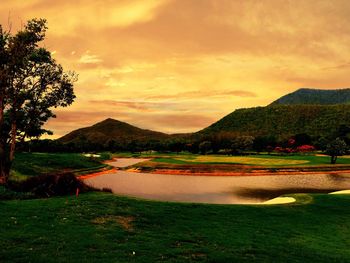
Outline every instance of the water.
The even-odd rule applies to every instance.
[[[107,174],[87,179],[86,183],[100,189],[107,188],[111,189],[113,193],[129,196],[154,200],[184,202],[208,203],[221,204],[238,204],[259,203],[283,194],[294,193],[329,192],[346,189],[350,189],[350,175],[342,174],[305,174],[270,176],[199,176],[140,173],[129,172],[125,171],[118,171],[115,173]],[[128,166],[144,160],[136,159],[119,159],[115,162],[109,164],[119,167]]]

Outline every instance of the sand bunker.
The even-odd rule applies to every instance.
[[[261,204],[268,205],[281,204],[285,204],[292,203],[296,201],[296,199],[292,197],[278,197],[264,202]]]
[[[87,157],[91,157],[98,158],[102,156],[98,154],[83,154],[83,156]]]
[[[329,193],[330,194],[350,194],[350,190],[340,190],[342,191],[338,191]]]

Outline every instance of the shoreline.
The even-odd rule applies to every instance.
[[[248,177],[253,176],[277,176],[300,175],[314,175],[327,174],[336,176],[337,175],[350,175],[350,165],[344,166],[345,165],[340,165],[333,167],[328,165],[313,167],[314,166],[294,167],[271,167],[251,166],[232,164],[211,164],[189,165],[175,165],[171,164],[167,165],[162,163],[151,163],[156,166],[142,166],[141,164],[145,161],[151,161],[151,158],[113,158],[102,163],[112,166],[114,168],[80,176],[81,179],[85,179],[106,174],[115,173],[119,170],[137,173],[173,175],[186,176],[222,176],[226,177],[244,176]],[[121,166],[115,165],[120,159],[140,159],[140,162],[131,165]]]
[[[350,170],[325,171],[295,171],[281,172],[261,171],[255,172],[257,171],[237,172],[224,172],[220,171],[206,172],[198,172],[178,170],[171,169],[167,170],[157,169],[153,171],[145,171],[134,169],[130,169],[126,171],[138,173],[142,173],[161,174],[167,175],[198,176],[248,176],[246,177],[253,176],[275,176],[298,175],[303,175],[307,174],[311,175],[330,174],[328,175],[350,174]]]

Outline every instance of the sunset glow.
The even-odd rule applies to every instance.
[[[55,132],[54,138],[59,137],[74,129],[90,125],[107,118],[112,118],[130,123],[139,127],[171,133],[198,131],[238,108],[267,105],[279,97],[302,87],[324,88],[331,89],[349,87],[350,58],[350,2],[345,0],[329,1],[282,1],[278,0],[260,1],[206,0],[146,0],[132,1],[126,0],[112,1],[80,0],[76,1],[62,0],[53,1],[37,0],[2,0],[0,7],[0,24],[15,33],[26,20],[36,17],[47,19],[49,28],[45,45],[66,70],[75,70],[80,76],[75,88],[77,100],[71,107],[56,110],[57,118],[49,121],[47,127]]]

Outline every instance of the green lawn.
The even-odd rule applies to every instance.
[[[52,153],[54,154],[46,153],[19,153],[15,155],[15,160],[13,165],[11,174],[11,178],[17,180],[21,180],[26,178],[29,176],[33,176],[50,173],[60,173],[66,171],[79,172],[99,170],[107,165],[102,164],[101,161],[110,157],[106,154],[102,154],[100,158],[89,158],[77,153]]]
[[[173,164],[233,164],[252,165],[270,167],[297,166],[309,166],[326,165],[330,165],[330,157],[326,156],[308,155],[287,155],[283,156],[275,155],[260,155],[238,156],[212,155],[177,155],[173,156],[159,156],[153,159],[154,162],[157,162]],[[350,158],[343,157],[339,157],[337,161],[337,165],[350,165]]]
[[[157,152],[153,151],[149,152],[145,151],[147,152],[138,153],[124,152],[118,152],[112,153],[112,156],[118,158],[133,158],[131,157],[140,158],[149,158],[166,157],[170,157],[168,158],[174,157],[189,156],[187,157],[198,156],[195,154],[193,154],[189,152],[182,152],[178,153],[172,152],[165,153],[161,152]]]
[[[299,200],[308,202],[299,204],[264,206],[186,204],[145,201],[120,197],[105,193],[88,193],[80,196],[45,199],[10,201],[0,201],[1,216],[0,221],[0,254],[1,262],[212,262],[350,262],[350,195],[293,195]]]

